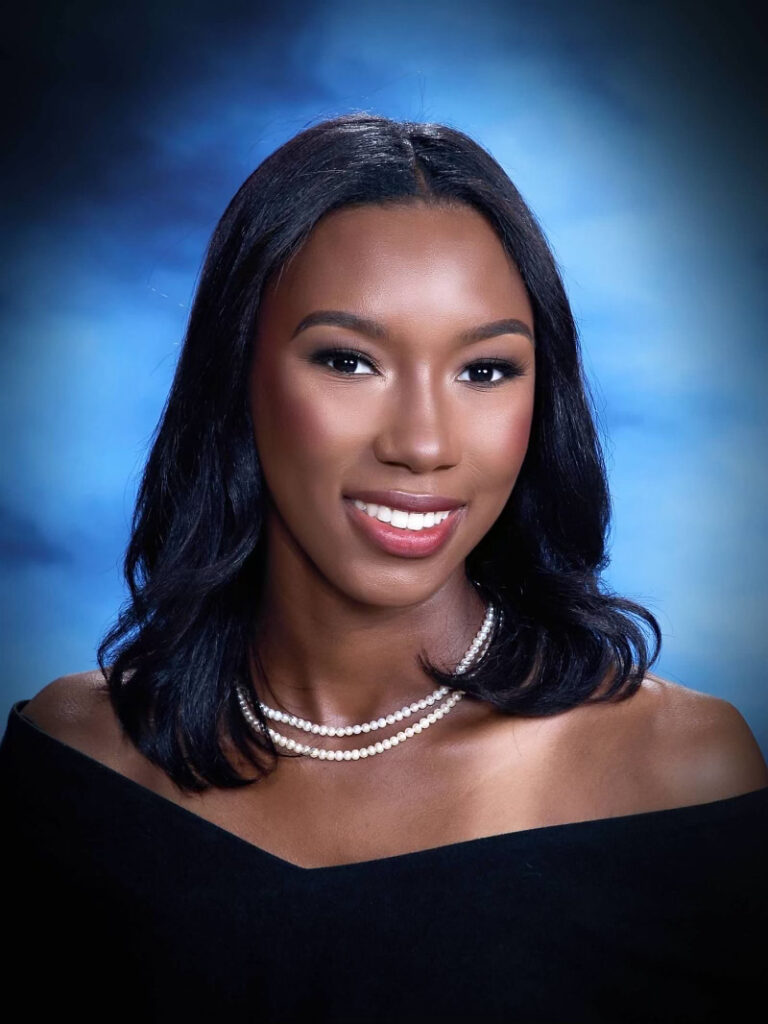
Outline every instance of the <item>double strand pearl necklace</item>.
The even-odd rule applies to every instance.
[[[267,727],[272,740],[283,748],[318,759],[331,760],[357,760],[376,755],[392,748],[423,731],[448,713],[464,695],[464,691],[454,690],[450,697],[434,710],[415,723],[389,738],[362,748],[342,750],[332,750],[301,743]],[[321,725],[259,703],[266,718],[284,723],[317,735],[338,736],[358,735],[396,724],[441,700],[450,690],[444,685],[426,697],[384,717],[364,723],[338,727]],[[455,674],[464,674],[487,643],[499,614],[491,601],[487,608],[484,621],[466,653],[455,670]],[[245,688],[238,684],[236,690],[239,704],[245,718],[254,731],[263,733],[264,727],[254,711]]]

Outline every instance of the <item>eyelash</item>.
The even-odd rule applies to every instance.
[[[511,361],[495,358],[478,360],[465,366],[462,373],[474,366],[489,366],[506,372],[505,376],[495,381],[463,381],[481,389],[498,386],[507,380],[523,375],[524,371],[522,367]],[[367,363],[372,369],[377,369],[371,359],[357,350],[337,348],[327,348],[314,353],[311,357],[311,362],[321,365],[342,376],[362,376],[361,374],[349,373],[342,371],[337,371],[326,365],[331,359],[343,357]]]

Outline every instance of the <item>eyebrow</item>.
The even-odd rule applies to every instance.
[[[320,310],[309,314],[301,320],[291,335],[291,340],[304,330],[316,325],[330,325],[351,329],[377,340],[386,340],[389,336],[385,326],[377,321],[344,311],[332,310]],[[517,319],[508,318],[495,321],[466,330],[457,335],[461,344],[468,344],[505,334],[521,334],[535,344],[533,333],[525,323]]]

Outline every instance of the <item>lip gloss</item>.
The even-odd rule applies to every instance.
[[[460,518],[466,510],[466,506],[461,506],[450,511],[448,516],[440,524],[417,531],[397,528],[370,516],[355,505],[353,500],[345,498],[344,502],[354,525],[366,539],[387,553],[404,557],[424,557],[432,554],[441,548],[451,537],[458,525]]]

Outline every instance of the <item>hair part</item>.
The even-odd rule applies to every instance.
[[[300,249],[321,217],[338,208],[367,204],[469,205],[487,218],[520,273],[532,305],[537,338],[534,412],[528,449],[510,498],[492,528],[465,560],[466,575],[503,609],[503,620],[479,666],[457,677],[419,653],[418,664],[437,685],[450,684],[510,715],[548,716],[588,702],[624,699],[636,691],[661,650],[661,632],[655,617],[643,606],[608,591],[601,582],[610,517],[608,485],[575,324],[557,266],[541,227],[504,170],[488,152],[460,130],[441,124],[402,122],[367,113],[352,113],[318,123],[296,135],[270,154],[238,189],[215,228],[207,250],[172,385],[155,432],[139,486],[123,568],[130,595],[96,651],[115,712],[133,743],[186,791],[246,785],[270,773],[281,753],[266,732],[267,721],[255,705],[265,733],[257,737],[240,714],[234,686],[266,675],[252,640],[263,575],[266,495],[248,404],[247,376],[260,299],[266,284]],[[246,778],[231,763],[235,751],[257,770]]]

